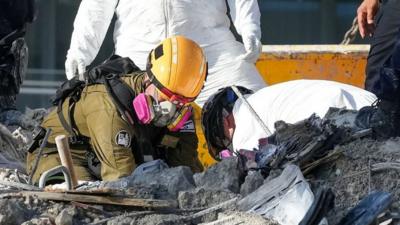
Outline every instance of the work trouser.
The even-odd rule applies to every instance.
[[[71,116],[80,134],[90,138],[90,145],[92,149],[101,163],[101,177],[105,180],[112,180],[124,176],[129,175],[135,167],[134,159],[129,143],[124,146],[118,145],[116,139],[119,132],[126,132],[131,138],[134,132],[119,115],[104,86],[102,85],[87,86],[82,93],[81,98],[76,102]],[[95,179],[90,173],[86,156],[88,149],[71,146],[71,152],[75,170],[79,180],[91,180]],[[54,145],[54,138],[59,135],[71,136],[64,128],[61,123],[56,108],[43,120],[42,127],[47,128],[51,128],[52,132],[49,141],[50,145]],[[44,154],[40,161],[38,168],[34,176],[35,181],[38,179],[41,173],[58,165],[60,165],[60,161],[56,147],[54,147],[44,149]],[[37,152],[37,150],[30,154],[28,154],[27,163],[28,172],[30,172]],[[69,123],[68,111],[69,109],[69,97],[63,102],[63,115]]]
[[[378,13],[376,17],[376,29],[373,34],[370,51],[368,57],[367,65],[366,70],[366,74],[365,89],[379,96],[379,92],[380,93],[384,92],[380,84],[380,71],[384,64],[389,59],[393,52],[394,47],[396,42],[396,38],[400,30],[400,0],[384,0]]]
[[[136,166],[134,157],[132,152],[131,143],[126,142],[122,143],[118,143],[119,134],[122,132],[131,138],[135,135],[133,130],[119,115],[104,86],[102,85],[93,85],[85,88],[79,101],[77,102],[73,111],[73,119],[77,128],[81,134],[90,138],[90,145],[99,160],[101,164],[101,180],[114,180],[124,176],[130,175]],[[195,172],[200,172],[202,167],[197,157],[197,138],[195,132],[168,132],[162,140],[167,147],[165,149],[167,158],[166,161],[171,166],[176,166],[183,165],[188,166]],[[88,163],[86,157],[87,149],[71,146],[71,150],[75,171],[79,180],[95,180],[88,168]],[[55,147],[45,149],[37,170],[33,178],[35,182],[43,172],[61,164]],[[49,143],[54,143],[54,137],[63,134],[70,136],[61,124],[56,110],[53,110],[45,119],[42,125],[45,128],[51,128],[53,131],[49,139]],[[30,174],[37,151],[36,149],[32,154],[28,154],[27,163],[27,169]],[[63,113],[65,118],[68,118],[67,114],[68,106],[68,98],[63,105]],[[175,138],[175,142],[170,140]]]

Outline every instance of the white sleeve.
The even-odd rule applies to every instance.
[[[257,0],[227,0],[230,10],[230,14],[234,25],[237,31],[241,35],[255,35],[260,41],[261,37],[260,18],[261,16]]]
[[[74,22],[74,29],[72,34],[70,48],[68,51],[67,58],[70,57],[81,59],[88,65],[92,62],[98,53],[107,32],[109,26],[113,17],[116,6],[117,6],[118,0],[82,0]]]

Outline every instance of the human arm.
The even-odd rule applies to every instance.
[[[68,51],[65,64],[66,74],[68,79],[72,79],[75,75],[77,71],[81,75],[85,72],[86,68],[95,58],[102,44],[114,14],[115,9],[119,0],[85,0],[82,1],[74,22],[74,30],[72,34],[70,48]]]
[[[199,159],[197,150],[198,148],[198,139],[193,126],[193,130],[190,124],[194,124],[192,121],[188,123],[188,128],[184,128],[183,130],[176,132],[168,131],[164,136],[161,142],[162,146],[166,147],[167,163],[171,166],[186,166],[190,167],[193,172],[202,172],[204,168]]]
[[[362,38],[363,38],[368,35],[372,35],[373,31],[375,30],[374,19],[377,12],[379,8],[379,0],[364,0],[358,8],[357,11],[357,17],[359,29],[359,32]]]
[[[246,52],[243,58],[247,61],[254,63],[258,58],[261,51],[262,46],[261,41],[261,37],[260,18],[261,16],[257,0],[227,0],[230,11],[230,15],[232,19],[234,25],[237,31],[242,37],[243,42]]]

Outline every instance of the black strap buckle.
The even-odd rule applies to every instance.
[[[105,79],[108,80],[112,80],[118,77],[120,77],[115,73],[112,73],[105,75]]]
[[[30,154],[31,153],[40,146],[41,142],[45,136],[46,132],[46,131],[43,127],[39,126],[38,126],[33,130],[32,137],[32,141],[30,145],[28,146],[27,150]]]
[[[89,143],[89,138],[82,136],[73,136],[69,137],[69,143],[72,145],[88,145]]]

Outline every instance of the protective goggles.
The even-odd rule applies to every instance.
[[[152,66],[151,62],[150,64],[150,58],[151,54],[150,52],[148,59],[147,65],[146,66],[146,70],[147,74],[149,77],[150,82],[155,85],[160,92],[165,96],[166,96],[171,103],[182,106],[194,101],[196,99],[194,98],[184,97],[184,96],[177,94],[173,92],[168,89],[160,82],[157,79],[151,70]]]
[[[164,85],[159,82],[149,68],[147,71],[146,71],[149,77],[149,81],[156,86],[156,87],[163,95],[167,97],[167,100],[176,105],[182,106],[194,101],[195,98],[191,98],[185,97],[181,95],[175,93],[166,88]]]

